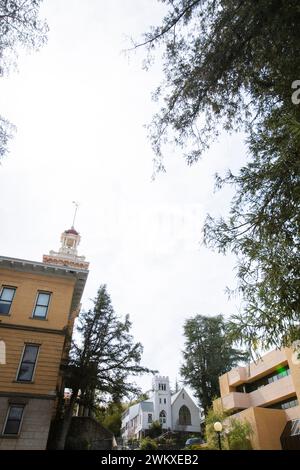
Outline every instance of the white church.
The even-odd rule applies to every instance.
[[[139,439],[146,435],[153,421],[160,421],[163,431],[181,431],[195,433],[199,433],[201,420],[200,417],[200,409],[195,403],[184,387],[176,393],[171,395],[169,383],[169,378],[164,376],[154,376],[152,383],[151,398],[131,406],[122,414],[122,438],[126,440],[133,438]]]

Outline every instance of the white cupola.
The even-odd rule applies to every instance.
[[[78,256],[78,252],[77,249],[81,238],[79,233],[75,229],[73,225],[70,229],[64,231],[61,235],[60,242],[61,240],[61,245],[58,252],[51,250],[48,255],[43,255],[43,262],[49,264],[54,264],[59,265],[68,266],[79,269],[88,269],[89,263],[85,261],[85,256]]]

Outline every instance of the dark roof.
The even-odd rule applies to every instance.
[[[70,234],[79,235],[79,234],[74,228],[73,226],[71,229],[65,230],[66,235],[67,234]]]

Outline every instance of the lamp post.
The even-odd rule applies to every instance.
[[[223,427],[221,422],[215,422],[214,425],[214,429],[218,436],[218,440],[219,450],[222,450],[221,439],[221,434]]]

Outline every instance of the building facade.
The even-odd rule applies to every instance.
[[[79,312],[81,298],[88,274],[88,263],[77,265],[75,257],[70,265],[61,252],[57,260],[45,257],[43,262],[37,262],[0,256],[0,450],[9,449],[45,449],[46,447],[51,420],[54,414],[59,394],[63,385],[61,370],[62,362],[68,353],[69,337],[72,333],[74,321]],[[61,250],[72,240],[75,253],[80,239],[78,234],[72,227],[73,233],[68,236],[68,231],[64,232]]]
[[[153,421],[159,421],[163,431],[170,431],[200,433],[201,429],[200,424],[200,410],[188,393],[184,388],[172,395],[170,389],[169,378],[164,376],[154,376],[152,383],[152,388],[150,394],[150,398],[128,408],[122,415],[122,438],[126,440],[133,438],[139,439],[147,434]]]
[[[254,449],[278,449],[286,448],[290,445],[295,446],[300,445],[300,363],[296,349],[290,348],[271,351],[255,363],[251,363],[247,366],[233,369],[219,378],[221,397],[213,403],[216,410],[220,407],[234,418],[249,421],[253,430],[252,445]]]

